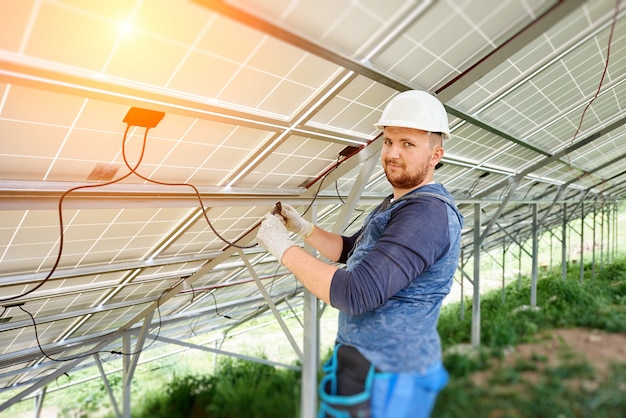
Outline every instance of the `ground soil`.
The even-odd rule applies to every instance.
[[[608,333],[598,330],[578,328],[570,329],[555,329],[542,334],[539,338],[538,342],[519,345],[508,350],[499,366],[510,368],[524,361],[536,365],[536,370],[529,370],[522,373],[525,380],[531,383],[539,377],[543,369],[560,365],[563,361],[584,360],[593,368],[594,374],[593,379],[579,381],[574,379],[570,384],[575,385],[597,385],[606,378],[611,369],[612,362],[626,364],[626,333]],[[487,383],[494,369],[475,373],[472,378],[475,384],[482,385]]]

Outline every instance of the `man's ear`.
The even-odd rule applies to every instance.
[[[444,151],[443,147],[439,146],[437,146],[433,151],[431,165],[435,166],[440,162],[444,155]]]

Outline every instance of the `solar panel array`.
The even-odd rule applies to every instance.
[[[349,0],[115,1],[33,0],[0,4],[0,306],[5,307],[0,325],[0,390],[36,388],[44,376],[60,372],[58,359],[76,358],[96,350],[123,350],[124,336],[137,336],[146,319],[150,332],[181,341],[196,334],[225,329],[270,311],[254,276],[267,286],[271,298],[282,310],[302,305],[302,287],[254,242],[257,225],[277,199],[305,210],[311,205],[320,226],[354,232],[364,217],[390,190],[377,159],[379,132],[372,127],[387,102],[399,91],[414,88],[435,92],[447,106],[453,135],[435,179],[452,191],[465,217],[464,250],[472,254],[475,204],[481,202],[485,217],[507,227],[492,228],[481,247],[494,247],[513,234],[522,241],[532,233],[529,204],[538,204],[544,229],[562,224],[565,207],[573,219],[622,200],[626,192],[625,158],[626,132],[626,5],[613,1],[484,0],[476,1]],[[133,107],[163,118],[151,129],[123,122]],[[70,368],[94,365],[90,358],[61,362]],[[354,212],[341,213],[350,198],[356,199]]]

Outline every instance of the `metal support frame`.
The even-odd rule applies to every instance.
[[[34,399],[35,405],[35,417],[38,418],[41,416],[42,408],[43,410],[43,405],[47,391],[47,386],[43,386],[37,393]]]
[[[606,205],[603,201],[600,205],[598,212],[599,223],[598,228],[599,226],[598,251],[598,255],[597,268],[601,271],[604,266],[604,247],[605,235],[604,237],[605,229],[605,215]]]
[[[502,281],[501,296],[501,303],[505,304],[506,296],[506,289],[505,291],[506,283],[506,253],[507,255],[506,247],[506,243],[505,239],[502,240],[503,244],[502,246],[501,263],[501,267],[502,272],[501,277]]]
[[[532,261],[531,276],[531,283],[530,306],[534,308],[537,304],[537,291],[538,269],[538,209],[537,204],[532,204],[532,256],[531,263]]]
[[[94,359],[99,371],[102,380],[104,384],[105,389],[113,407],[116,417],[122,417],[122,415],[117,402],[114,395],[107,376],[100,359],[98,353],[94,354]]]
[[[618,242],[617,238],[618,236],[619,230],[618,225],[619,227],[618,218],[618,208],[617,204],[614,205],[613,218],[613,235],[612,256],[611,260],[614,260],[617,254]]]
[[[293,370],[300,370],[300,368],[296,366],[276,362],[256,357],[249,356],[233,352],[225,351],[218,348],[217,347],[222,345],[217,340],[212,342],[216,343],[216,348],[213,348],[201,345],[191,343],[181,340],[173,339],[159,335],[159,336],[150,334],[150,338],[158,338],[159,341],[166,343],[206,352],[218,355],[225,355],[231,357],[254,362],[271,366],[280,367]]]
[[[319,367],[320,358],[319,345],[320,338],[319,315],[319,306],[317,298],[306,289],[304,292],[304,335],[303,339],[304,359],[302,366],[302,373],[301,392],[300,403],[301,401],[300,414],[301,418],[315,418],[317,415],[317,375]]]
[[[376,141],[376,148],[372,148],[372,153],[364,161],[361,169],[347,199],[335,224],[333,227],[332,232],[340,234],[345,229],[350,216],[354,211],[359,201],[360,196],[367,185],[372,174],[377,165],[382,145],[382,141]]]
[[[481,343],[480,326],[480,264],[481,256],[480,258],[481,226],[481,204],[477,202],[474,206],[474,251],[473,256],[474,260],[473,271],[473,296],[472,315],[471,338],[471,346],[478,349]]]
[[[132,382],[140,356],[144,348],[145,341],[151,325],[154,312],[154,310],[144,318],[143,325],[136,340],[134,353],[132,350],[131,339],[131,335],[125,335],[123,338],[124,353],[126,353],[123,357],[123,366],[124,370],[123,375],[123,418],[131,418],[131,394]]]
[[[474,71],[474,76],[480,77],[483,74],[490,68],[494,68],[498,63],[506,59],[506,53],[503,57],[503,55],[507,50],[500,48],[497,50],[498,54],[495,54],[489,58],[489,62],[481,63],[481,66]],[[474,268],[475,278],[474,282],[475,290],[475,304],[479,305],[480,299],[476,300],[476,290],[479,284],[480,264],[480,255],[481,239],[475,239],[474,258]],[[184,114],[189,115],[195,115],[199,117],[206,117],[209,109],[200,108],[195,110],[193,109],[184,111]],[[362,66],[358,67],[355,67],[354,70],[366,76],[370,75],[372,79],[378,79],[382,76],[375,71],[370,73],[364,70],[366,66]],[[285,127],[283,121],[277,121],[269,120],[263,122],[272,129],[277,130],[284,129]],[[555,8],[562,10],[567,7],[574,7],[571,2],[558,2]],[[508,42],[504,44],[508,44],[507,49],[509,55],[516,51],[514,43]],[[208,263],[209,267],[200,269],[201,273],[207,271],[211,266],[215,266],[217,262]],[[538,36],[542,32],[538,29],[535,33],[529,32],[532,40],[532,36]],[[613,219],[615,225],[613,230],[617,232],[617,215],[615,215]],[[135,321],[143,315],[145,320],[146,311],[142,311],[142,313],[134,318]],[[476,238],[479,238],[479,232],[476,236],[477,231],[480,231],[480,221],[479,222],[475,232]],[[179,288],[178,286],[170,291],[170,295],[175,294]],[[617,249],[616,237],[613,242],[613,252]],[[583,265],[582,258],[582,245],[581,248],[581,270]],[[75,364],[67,369],[64,364],[63,369],[69,370],[75,366]],[[222,119],[229,120],[229,115],[225,115]],[[256,118],[250,118],[253,119],[250,123],[257,123]],[[194,274],[194,278],[199,277],[202,273]],[[167,106],[166,100],[163,100],[163,104],[160,106]],[[112,341],[107,340],[103,346],[104,346]],[[561,11],[561,16],[568,12],[564,11]],[[134,321],[130,321],[128,325],[133,325]],[[480,220],[480,216],[479,212],[476,219]],[[169,110],[174,111],[174,106],[172,106]],[[558,22],[559,15],[557,12],[556,17]],[[117,98],[116,97],[114,101],[122,101]],[[388,85],[395,85],[390,81]],[[563,241],[563,246],[565,246],[565,238]],[[107,88],[103,88],[103,92],[107,90]],[[566,231],[564,231],[564,239],[566,235]],[[131,368],[131,362],[127,365]],[[478,337],[480,337],[479,330],[478,328]],[[145,324],[151,322],[146,320]],[[480,208],[480,204],[476,205]],[[493,218],[497,220],[497,216]],[[615,238],[618,234],[614,234]],[[126,100],[121,102],[126,103]],[[520,261],[521,259],[521,252],[520,254]],[[402,87],[404,86],[400,85],[398,86]],[[129,340],[125,341],[129,343]],[[59,375],[57,372],[55,375]],[[45,391],[45,386],[43,386],[43,387]],[[7,404],[1,406],[3,407]]]
[[[79,364],[84,361],[86,357],[80,357],[73,360],[70,360],[66,362],[52,373],[44,377],[36,383],[28,387],[24,390],[0,405],[0,412],[19,402],[27,396],[46,386],[58,378],[74,368]],[[109,345],[114,338],[109,339],[102,341],[94,347],[92,349],[93,353],[99,351]]]
[[[597,220],[597,205],[594,205],[592,215],[593,222],[592,225],[592,253],[591,276],[591,280],[595,279],[596,269],[596,232]]]
[[[461,275],[459,282],[461,287],[460,299],[459,320],[462,321],[464,320],[464,293],[465,289],[464,288],[464,282],[465,282],[464,278],[466,274],[464,270],[464,252],[465,251],[461,250],[461,255],[459,259],[459,264],[457,269]]]
[[[568,234],[567,233],[567,204],[563,203],[562,214],[563,212],[561,229],[562,234],[561,261],[561,269],[562,281],[565,281],[567,276],[567,265],[568,261],[567,252],[568,248],[567,243]]]
[[[299,361],[304,361],[304,355],[301,349],[279,312],[271,297],[263,285],[252,265],[245,254],[242,249],[237,249],[237,251],[244,262],[248,271],[255,282],[265,301],[269,307],[278,323],[292,347]]]
[[[302,363],[301,391],[300,400],[300,418],[315,418],[317,415],[317,377],[320,360],[320,340],[319,305],[317,297],[305,289],[303,293],[304,303],[303,316],[304,324],[303,343],[304,359]],[[306,215],[308,220],[314,223],[317,218],[317,205],[312,205],[310,212]],[[305,250],[312,254],[316,251],[307,244],[305,244]]]
[[[579,278],[580,282],[584,282],[584,240],[585,218],[584,204],[585,203],[581,202],[581,215],[580,222],[581,220],[580,241],[580,247],[579,268]]]
[[[511,238],[512,242],[519,246],[520,250],[523,250],[528,256],[532,256],[532,255],[529,251],[524,248],[524,243],[519,241],[516,236],[514,236],[498,223],[496,221],[496,225],[510,240]]]

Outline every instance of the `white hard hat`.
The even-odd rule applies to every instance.
[[[442,134],[443,139],[448,139],[451,137],[448,123],[447,113],[442,103],[434,96],[426,91],[414,90],[410,90],[401,93],[392,98],[386,106],[379,121],[374,126],[378,129],[384,129],[385,126],[393,126],[419,129],[425,131],[438,133]]]

